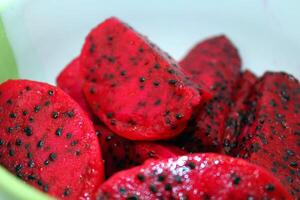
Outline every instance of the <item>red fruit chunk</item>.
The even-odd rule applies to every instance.
[[[95,190],[99,187],[102,182],[104,174],[103,164],[99,144],[93,126],[91,122],[79,105],[60,89],[50,85],[43,83],[25,80],[10,80],[0,85],[0,164],[23,180],[41,190],[48,193],[53,196],[62,199],[78,199],[95,198]]]
[[[87,79],[84,85],[84,92],[93,111],[109,128],[119,135],[132,140],[154,140],[171,138],[179,134],[185,127],[192,114],[199,106],[203,102],[205,95],[200,95],[196,85],[188,80],[173,59],[160,50],[153,44],[140,35],[127,25],[115,18],[109,18],[97,27],[88,35],[80,57],[82,66],[82,72]]]
[[[112,200],[133,199],[187,199],[191,200],[210,199],[222,199],[226,200],[237,199],[292,199],[278,180],[264,170],[243,160],[215,154],[192,154],[188,156],[146,162],[144,165],[120,172],[112,177],[101,186],[98,192],[98,199],[104,200],[108,199]]]
[[[174,146],[168,145],[169,146],[151,142],[136,142],[128,140],[117,135],[103,125],[99,124],[95,126],[102,149],[103,155],[105,161],[106,167],[106,174],[108,178],[115,173],[121,170],[128,169],[128,168],[142,164],[145,160],[150,159],[163,159],[185,154],[186,152]]]
[[[188,72],[189,72],[192,80],[199,84],[203,82],[210,88],[213,95],[213,98],[204,106],[194,121],[178,140],[179,145],[191,152],[216,151],[220,151],[222,146],[224,134],[225,123],[229,110],[229,106],[232,102],[232,98],[240,73],[241,61],[237,50],[231,42],[226,36],[218,36],[206,40],[196,45],[180,63],[180,66]]]
[[[57,86],[61,88],[61,89],[72,97],[91,117],[91,111],[83,93],[82,86],[84,82],[84,78],[81,75],[80,70],[81,64],[80,66],[79,58],[75,58],[72,62],[69,63],[59,75],[57,78],[56,83],[57,81]]]
[[[273,173],[288,189],[295,198],[300,198],[300,153],[300,82],[290,75],[283,73],[274,73],[268,72],[257,82],[251,95],[248,102],[249,108],[248,116],[245,117],[247,123],[243,131],[238,138],[238,148],[239,152],[237,156],[244,158],[251,162],[261,166]]]
[[[236,92],[230,109],[230,113],[227,118],[223,143],[223,152],[227,154],[231,154],[237,146],[237,138],[245,124],[245,117],[248,113],[247,105],[248,101],[248,98],[254,85],[257,80],[256,76],[250,71],[246,70],[241,76],[237,84]]]

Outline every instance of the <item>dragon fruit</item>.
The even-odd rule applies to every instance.
[[[217,152],[221,150],[223,142],[225,123],[229,111],[229,107],[232,102],[233,93],[240,74],[241,61],[237,50],[228,38],[224,36],[218,36],[206,40],[196,45],[180,63],[180,66],[188,72],[193,81],[199,84],[203,82],[209,87],[213,97],[204,107],[197,116],[194,122],[192,122],[187,130],[177,139],[176,143],[191,152],[199,152],[208,151]]]
[[[202,103],[206,101],[207,93],[199,88],[202,86],[191,83],[171,57],[133,30],[132,28],[115,18],[109,18],[91,31],[87,38],[80,56],[81,72],[85,79],[83,88],[86,98],[94,113],[112,130],[117,134],[123,137],[133,140],[151,140],[166,139],[174,137],[180,133],[186,126],[194,111],[196,111]]]
[[[267,72],[255,85],[252,93],[248,101],[248,114],[245,118],[246,124],[238,138],[238,157],[244,158],[251,162],[261,166],[273,173],[288,189],[296,198],[300,198],[300,178],[299,174],[300,144],[300,86],[299,81],[292,76],[285,73],[277,73]]]
[[[80,69],[80,65],[79,58],[75,58],[74,60],[69,63],[59,75],[56,80],[57,84],[57,86],[61,88],[61,89],[72,97],[86,112],[92,118],[92,113],[83,93],[82,86],[84,82],[84,77],[81,77]]]
[[[144,165],[120,172],[116,174],[103,184],[101,186],[98,192],[97,198],[103,200],[111,200],[116,199],[120,200],[155,199],[187,199],[191,200],[208,199],[292,199],[281,183],[265,170],[255,165],[249,163],[243,160],[215,154],[192,154],[190,155],[154,161],[152,160],[145,163]]]
[[[119,136],[115,134],[105,126],[98,123],[95,127],[101,146],[106,167],[106,176],[109,177],[115,173],[121,170],[127,169],[134,166],[142,164],[145,160],[150,159],[161,159],[173,157],[187,153],[176,147],[169,145],[163,145],[158,143],[150,142],[137,142],[128,140]]]
[[[230,155],[234,150],[237,146],[237,138],[245,124],[245,117],[248,113],[247,104],[248,98],[254,85],[257,80],[256,76],[250,71],[246,70],[247,71],[243,72],[238,82],[235,95],[234,94],[233,103],[230,109],[230,113],[227,118],[223,142],[223,153],[229,154]]]
[[[0,85],[0,164],[5,167],[21,179],[41,190],[51,195],[60,199],[78,199],[95,198],[95,191],[100,185],[104,178],[104,172],[100,149],[93,125],[85,113],[75,101],[61,90],[53,86],[43,83],[26,80],[10,80]]]

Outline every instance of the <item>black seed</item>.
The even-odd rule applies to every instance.
[[[27,179],[28,177],[28,180],[36,180],[36,177],[35,176],[31,174],[32,175],[28,175]]]
[[[275,188],[273,184],[267,184],[265,187],[266,190],[269,191],[274,191]]]
[[[38,180],[37,183],[40,187],[41,186],[43,185],[43,182],[40,180]]]
[[[116,120],[114,119],[112,119],[110,123],[113,127],[114,126],[116,125]]]
[[[145,82],[146,79],[144,77],[140,77],[139,81],[141,82]]]
[[[46,192],[50,191],[49,190],[49,186],[48,185],[44,185],[43,187],[43,191]]]
[[[15,166],[15,170],[17,173],[20,172],[23,167],[22,164],[19,164]]]
[[[31,159],[33,157],[32,153],[28,152],[27,154],[27,158]]]
[[[10,157],[14,156],[14,150],[10,149],[9,152],[9,156],[12,156]]]
[[[156,69],[160,69],[160,65],[159,64],[155,64],[154,67]]]
[[[137,174],[137,177],[139,181],[144,182],[145,180],[145,178],[143,174]]]
[[[44,163],[45,166],[49,165],[49,160],[45,160]]]
[[[297,167],[298,165],[298,163],[296,162],[290,162],[290,166],[293,167]]]
[[[75,140],[71,142],[71,146],[75,146],[79,143],[77,142],[79,141]]]
[[[107,118],[109,119],[113,117],[113,113],[112,112],[108,112],[106,115]]]
[[[38,105],[34,107],[34,112],[37,112],[35,113],[39,112],[40,108],[40,106]]]
[[[24,131],[27,136],[31,136],[32,135],[32,131],[30,127],[26,127],[25,126]]]
[[[57,157],[56,153],[50,153],[49,158],[51,161],[55,161],[55,160]]]
[[[167,191],[171,191],[172,189],[172,185],[168,183],[165,185],[165,190]]]
[[[119,189],[119,193],[122,195],[126,193],[126,189],[124,187],[120,187]]]
[[[176,114],[176,119],[180,120],[183,116],[183,115],[179,113],[180,114]]]
[[[181,176],[177,175],[174,177],[176,182],[178,183],[182,183],[182,179]]]
[[[48,93],[49,96],[52,96],[54,94],[53,90],[49,90]]]
[[[151,184],[149,187],[149,188],[152,193],[156,193],[157,191],[157,189],[155,185]]]
[[[80,150],[76,150],[75,155],[78,156],[82,153],[81,152]]]
[[[153,84],[155,86],[159,86],[160,84],[160,82],[156,81],[154,81]]]
[[[165,176],[161,174],[159,174],[157,180],[157,181],[162,182],[165,180]]]
[[[46,106],[50,105],[50,101],[47,101],[43,104]]]
[[[57,119],[59,115],[59,113],[55,111],[52,113],[52,118]]]
[[[171,85],[175,85],[177,82],[177,80],[170,80],[167,82]]]
[[[68,118],[73,118],[75,114],[74,115],[74,111],[70,111],[66,114],[70,117]]]
[[[8,127],[7,130],[8,133],[12,133],[13,132],[13,128],[12,127]]]
[[[251,146],[251,148],[253,152],[257,152],[260,148],[260,147],[259,143],[253,143]]]
[[[28,167],[33,168],[35,164],[33,160],[29,160],[28,163]]]
[[[107,57],[107,60],[112,63],[116,62],[115,61],[115,58],[113,57]]]
[[[10,99],[9,99],[5,102],[10,105],[12,104],[12,100]]]
[[[240,177],[234,174],[233,177],[233,183],[234,185],[238,185],[240,183],[241,179]]]
[[[154,158],[155,156],[155,152],[151,151],[150,150],[147,154],[149,158]]]
[[[91,94],[95,94],[95,90],[92,86],[89,91]]]
[[[159,99],[155,101],[154,105],[160,105],[161,101],[160,99]]]
[[[195,165],[193,162],[188,162],[188,167],[191,169],[195,169],[196,166]]]
[[[35,119],[31,116],[29,119],[30,122],[33,122],[34,120]]]
[[[44,144],[44,141],[43,140],[39,140],[37,144],[38,149],[39,148],[42,148]]]
[[[4,143],[4,142],[1,138],[0,140],[0,145],[1,147]]]
[[[291,150],[287,150],[286,152],[288,156],[294,156],[296,154]]]
[[[173,74],[175,73],[175,70],[173,69],[168,69],[168,73]]]
[[[62,128],[58,128],[55,133],[57,136],[61,136],[62,134]]]
[[[16,114],[14,113],[10,113],[9,116],[11,118],[16,118]]]
[[[106,142],[109,142],[112,138],[112,136],[108,135],[110,136],[108,136],[105,138]]]
[[[19,146],[23,145],[22,144],[22,140],[18,139],[16,141],[16,145]]]
[[[32,89],[28,86],[25,87],[26,91],[30,91]]]
[[[23,116],[26,116],[27,115],[27,111],[22,111]]]
[[[123,69],[120,73],[121,76],[125,76],[126,75],[126,71],[124,70]]]
[[[108,36],[107,39],[108,41],[112,41],[113,39],[113,37],[112,36]]]
[[[283,90],[281,92],[282,97],[287,101],[290,99],[289,94],[288,96],[287,91]]]
[[[130,196],[129,196],[125,199],[128,200],[139,200],[137,196],[136,195],[132,195]]]
[[[67,139],[71,139],[72,137],[72,133],[67,133],[66,135]]]
[[[272,99],[270,100],[270,104],[272,107],[276,107],[276,103],[274,99]]]
[[[64,191],[63,195],[65,196],[69,196],[71,192],[70,188],[65,188]]]

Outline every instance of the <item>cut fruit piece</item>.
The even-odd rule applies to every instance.
[[[200,86],[190,82],[175,62],[166,54],[160,50],[153,44],[140,35],[127,25],[115,18],[109,18],[97,27],[88,35],[81,54],[80,59],[83,74],[86,79],[84,86],[84,93],[90,106],[95,114],[112,130],[117,134],[123,137],[133,140],[159,140],[172,138],[179,134],[186,126],[187,122],[191,117],[193,113],[206,99],[206,93],[201,94]]]
[[[292,199],[284,188],[277,179],[263,169],[258,167],[243,160],[215,154],[190,154],[192,155],[155,161],[150,161],[141,166],[120,172],[113,176],[100,187],[97,198],[102,200],[115,199],[121,200],[126,199],[187,199],[191,200],[208,199],[277,199]]]
[[[103,162],[101,158],[101,153],[98,141],[92,123],[79,105],[60,89],[47,84],[33,81],[23,80],[10,80],[0,85],[0,164],[23,180],[41,190],[57,198],[66,199],[94,198],[95,191],[100,185],[104,178]]]
[[[238,156],[246,159],[251,162],[264,167],[278,177],[281,181],[296,198],[300,198],[300,178],[299,174],[300,170],[300,110],[300,82],[290,75],[283,73],[277,73],[267,72],[255,85],[254,90],[248,101],[249,110],[245,120],[247,124],[238,138]]]
[[[217,152],[221,150],[223,142],[225,124],[234,92],[240,73],[241,61],[237,50],[230,40],[225,36],[218,36],[203,41],[196,45],[180,63],[180,66],[189,73],[192,80],[198,84],[205,83],[210,89],[213,97],[202,109],[195,119],[179,138],[176,143],[190,152],[205,152],[210,151]]]
[[[237,84],[236,92],[234,96],[233,102],[230,109],[230,113],[226,120],[225,131],[223,142],[223,153],[227,154],[231,154],[237,146],[237,138],[240,134],[245,124],[246,119],[245,118],[248,114],[247,106],[248,102],[248,99],[254,85],[257,80],[256,76],[250,71],[246,70],[247,71],[243,72]]]
[[[98,136],[101,145],[106,167],[106,176],[109,177],[115,173],[121,170],[128,169],[128,168],[142,164],[145,160],[150,159],[161,159],[168,158],[185,154],[186,152],[174,146],[170,145],[163,145],[158,143],[150,142],[137,142],[128,140],[117,135],[103,125],[99,124],[95,126],[96,132]]]
[[[84,81],[84,77],[81,76],[80,70],[81,64],[80,66],[79,58],[75,58],[72,62],[69,63],[59,75],[57,78],[56,83],[57,81],[57,86],[61,88],[61,89],[72,97],[92,118],[92,113],[83,93],[83,89],[82,89]]]

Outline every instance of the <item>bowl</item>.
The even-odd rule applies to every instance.
[[[0,8],[0,82],[13,78],[31,79],[55,84],[55,78],[65,65],[79,54],[86,35],[95,26],[110,16],[115,16],[130,24],[137,30],[147,36],[179,61],[191,47],[201,40],[214,35],[225,34],[235,43],[241,55],[243,62],[243,67],[252,70],[259,76],[267,70],[278,71],[285,71],[300,79],[300,29],[299,24],[300,14],[298,10],[300,2],[296,0],[286,2],[279,0],[269,0],[246,1],[239,0],[225,1],[214,0],[208,1],[197,0],[183,1],[177,0],[167,1],[155,0],[148,2],[135,0],[123,1],[81,0],[40,1],[32,0],[1,0]],[[0,167],[0,199],[47,199],[47,197],[8,173]]]

